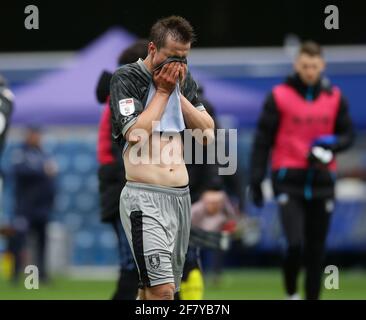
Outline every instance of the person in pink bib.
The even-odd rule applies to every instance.
[[[305,266],[305,299],[319,299],[320,287],[327,232],[334,205],[334,191],[336,172],[336,154],[349,148],[355,139],[347,101],[338,87],[331,85],[330,81],[323,75],[325,64],[321,47],[313,41],[302,43],[294,64],[295,73],[287,78],[285,82],[274,87],[266,100],[258,123],[251,155],[250,176],[250,189],[253,202],[258,207],[264,206],[261,184],[266,175],[268,159],[271,153],[271,174],[273,191],[279,207],[280,217],[286,241],[285,257],[283,267],[285,289],[290,300],[298,298],[297,289],[297,280],[301,267]]]

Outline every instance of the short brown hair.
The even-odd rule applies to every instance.
[[[301,44],[299,51],[299,55],[304,54],[306,54],[312,56],[323,56],[323,54],[321,46],[317,43],[313,41],[306,41]]]
[[[171,35],[174,40],[184,43],[191,43],[195,41],[195,36],[193,28],[187,20],[182,17],[178,16],[168,16],[170,17],[163,18],[157,21],[151,28],[149,40],[155,44],[158,49],[164,47],[167,36]]]

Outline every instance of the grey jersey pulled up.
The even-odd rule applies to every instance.
[[[125,65],[116,70],[112,77],[110,85],[110,105],[112,113],[112,133],[113,137],[120,146],[123,146],[124,140],[124,136],[128,129],[136,122],[137,118],[144,110],[150,85],[153,80],[151,74],[141,60],[137,61],[137,62]],[[199,110],[205,110],[203,104],[199,101],[197,93],[198,86],[192,77],[190,72],[188,71],[181,90],[182,94]],[[134,107],[132,114],[123,114],[120,109],[120,102],[126,99],[132,99]]]

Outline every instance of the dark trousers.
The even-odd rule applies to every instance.
[[[37,267],[38,267],[40,280],[43,281],[47,280],[46,263],[46,233],[47,221],[35,221],[30,224],[30,233],[33,237],[35,241],[35,246],[36,252],[35,259]]]
[[[35,259],[34,264],[37,266],[39,274],[39,278],[42,282],[47,280],[46,262],[46,236],[47,220],[28,221],[28,227],[24,230],[17,230],[13,236],[9,237],[9,251],[13,254],[14,258],[14,262],[13,281],[17,281],[20,275],[23,271],[25,261],[24,260],[25,256],[24,255],[27,242],[31,237],[34,241],[35,247]]]
[[[304,266],[305,270],[305,295],[306,299],[318,299],[320,294],[326,238],[331,215],[333,208],[333,199],[319,199],[309,200],[285,195],[281,195],[278,199],[281,222],[287,243],[283,267],[284,281],[286,291],[289,296],[297,292],[297,280],[301,267]]]
[[[116,289],[112,297],[112,300],[135,300],[137,296],[138,288],[139,277],[135,262],[130,248],[126,237],[119,216],[111,223],[116,234],[118,241],[118,248],[119,254],[120,268],[119,277]]]
[[[26,233],[24,232],[16,231],[15,233],[8,237],[8,248],[9,252],[13,255],[14,261],[14,268],[12,274],[12,281],[16,283],[19,279],[20,274],[25,270],[21,270],[24,266],[24,251],[26,239]]]

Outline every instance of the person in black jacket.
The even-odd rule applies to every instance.
[[[39,127],[32,125],[27,128],[24,141],[19,147],[14,150],[12,157],[12,172],[14,177],[15,183],[14,215],[13,224],[16,233],[10,240],[10,246],[15,258],[15,266],[12,280],[17,281],[20,274],[20,268],[22,264],[22,252],[25,247],[27,238],[34,236],[36,245],[36,262],[39,272],[39,277],[41,281],[48,281],[45,256],[46,252],[47,238],[46,232],[53,206],[56,192],[55,177],[57,173],[57,165],[43,149],[41,143],[41,132]]]
[[[280,215],[287,246],[283,269],[285,286],[289,299],[300,298],[297,294],[297,278],[303,262],[306,270],[305,293],[307,299],[319,299],[323,259],[327,232],[334,205],[334,192],[336,169],[335,155],[351,146],[355,138],[346,100],[338,88],[330,84],[329,80],[322,75],[325,65],[320,46],[312,41],[302,44],[294,65],[295,74],[288,77],[284,83],[275,87],[267,97],[258,123],[251,155],[250,178],[250,191],[255,205],[259,207],[263,206],[263,197],[261,184],[266,174],[268,158],[271,152],[271,174],[273,190],[279,206]]]
[[[98,157],[99,167],[98,171],[99,187],[101,210],[101,221],[112,225],[118,240],[118,245],[120,265],[119,277],[116,289],[112,297],[113,300],[135,300],[138,288],[138,274],[132,254],[123,230],[119,213],[119,205],[121,190],[126,182],[124,166],[122,160],[120,148],[114,141],[112,136],[111,111],[109,105],[109,86],[112,75],[113,74],[105,70],[100,76],[96,90],[97,99],[100,103],[107,104],[104,108],[100,122],[98,137]],[[118,65],[122,65],[134,62],[147,56],[147,40],[139,40],[121,53],[118,59]]]

